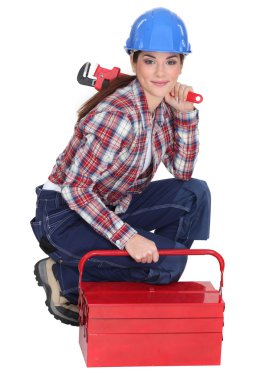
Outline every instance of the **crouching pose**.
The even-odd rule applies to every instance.
[[[73,135],[65,149],[59,156],[47,181],[36,189],[37,195],[36,217],[30,222],[40,246],[49,257],[41,260],[34,266],[38,283],[46,289],[48,310],[58,319],[67,324],[78,325],[78,262],[86,252],[96,249],[125,249],[129,255],[124,257],[95,257],[89,260],[85,266],[84,277],[86,281],[125,281],[164,284],[179,280],[186,266],[187,256],[159,256],[159,249],[190,248],[195,239],[207,239],[209,235],[210,213],[210,193],[206,182],[191,178],[198,150],[198,112],[193,103],[186,101],[187,94],[193,88],[178,82],[185,56],[191,52],[184,23],[177,15],[164,8],[155,8],[141,15],[134,23],[125,46],[135,75],[119,77],[110,82],[109,86],[95,95],[80,108]],[[174,178],[152,181],[161,161]]]

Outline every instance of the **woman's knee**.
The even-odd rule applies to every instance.
[[[209,187],[206,181],[198,179],[192,178],[185,184],[185,187],[192,191],[201,202],[208,203],[210,204],[211,200],[211,195]]]
[[[185,183],[188,184],[192,187],[199,191],[200,192],[210,192],[209,189],[207,182],[203,180],[194,178],[191,178],[190,180]]]
[[[183,273],[187,263],[188,257],[189,256],[183,255],[184,256],[180,255],[178,256],[176,256],[175,263],[172,273],[172,281],[178,281],[181,276]]]
[[[175,268],[172,278],[173,276],[172,281],[178,281],[182,275],[185,269],[187,262],[188,258],[189,257],[185,255],[183,256],[177,256],[177,264]]]
[[[163,284],[168,284],[172,282],[178,281],[183,273],[187,263],[188,256],[186,255],[178,255],[173,256],[167,256],[163,257],[162,264],[160,268],[160,272],[159,277],[156,283]]]

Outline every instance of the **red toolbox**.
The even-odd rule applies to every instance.
[[[96,255],[111,256],[128,255],[126,251],[113,250],[91,251],[82,258],[79,264],[80,279],[79,284],[79,309],[80,319],[79,340],[81,348],[87,367],[114,366],[123,366],[220,365],[221,353],[224,303],[221,292],[223,281],[224,261],[221,255],[212,250],[190,249],[192,250],[160,250],[159,255],[213,255],[219,260],[221,275],[220,289],[216,290],[210,282],[178,282],[167,285],[152,285],[144,283],[108,282],[89,282],[81,281],[85,262],[90,258]]]

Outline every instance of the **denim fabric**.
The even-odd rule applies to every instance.
[[[210,209],[211,203],[209,190],[206,182],[196,179],[185,181],[174,179],[167,179],[152,182],[141,194],[134,194],[131,202],[126,212],[119,215],[122,220],[128,223],[137,230],[139,234],[155,242],[158,249],[189,248],[194,240],[204,240],[209,237],[210,217]],[[37,195],[37,202],[36,215],[31,222],[34,233],[42,248],[56,263],[55,269],[62,293],[70,302],[77,303],[78,291],[78,262],[83,255],[91,250],[106,249],[118,249],[112,243],[99,234],[74,211],[69,208],[59,192],[44,190],[39,185],[36,189]],[[83,279],[87,281],[130,281],[145,282],[153,284],[163,284],[178,281],[184,270],[187,260],[187,256],[178,256],[160,256],[158,263],[144,264],[135,262],[130,256],[122,257],[95,257],[89,260],[85,266]]]

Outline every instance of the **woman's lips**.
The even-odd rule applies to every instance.
[[[156,86],[161,87],[168,85],[167,84],[169,83],[166,81],[152,81],[150,82]]]

